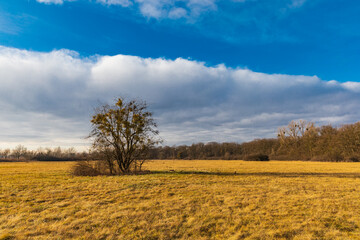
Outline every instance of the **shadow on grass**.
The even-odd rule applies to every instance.
[[[331,173],[309,172],[252,172],[248,173],[236,172],[217,172],[195,171],[151,171],[150,174],[160,174],[193,175],[198,175],[221,176],[252,176],[275,177],[293,178],[300,177],[326,177],[347,178],[360,178],[360,172],[358,173]]]

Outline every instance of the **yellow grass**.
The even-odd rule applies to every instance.
[[[235,239],[360,239],[360,163],[279,162],[207,161],[170,161],[153,161],[147,164],[146,168],[158,172],[154,174],[135,176],[122,176],[74,177],[69,174],[69,169],[74,163],[66,162],[0,163],[0,239]]]

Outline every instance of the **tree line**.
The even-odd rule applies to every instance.
[[[261,154],[270,155],[273,150],[277,148],[278,141],[275,139],[257,139],[251,142],[241,143],[230,142],[220,143],[216,142],[202,143],[195,143],[191,145],[171,146],[161,146],[151,149],[148,154],[148,158],[153,159],[194,159],[215,160],[219,159],[228,160],[234,160],[243,159],[251,155]]]
[[[347,124],[339,127],[335,127],[328,125],[317,127],[314,122],[300,121],[291,121],[288,126],[279,128],[277,138],[269,139],[256,139],[252,141],[243,143],[219,143],[215,142],[205,143],[197,143],[189,146],[185,145],[168,147],[170,146],[152,148],[148,158],[155,159],[222,159],[226,160],[239,159],[251,159],[255,155],[265,155],[274,160],[300,160],[323,161],[330,161],[339,162],[344,161],[355,162],[360,161],[360,122],[352,124]]]
[[[317,127],[313,122],[309,122],[302,120],[290,122],[288,126],[279,129],[278,134],[279,147],[276,151],[276,155],[281,158],[305,160],[324,161],[333,161],[337,162],[342,161],[360,161],[360,122],[344,125],[339,127],[335,127],[328,125]]]
[[[137,157],[143,159],[178,159],[229,160],[247,159],[255,155],[266,155],[273,160],[300,160],[323,161],[332,161],[336,162],[347,161],[353,162],[360,161],[360,122],[345,125],[338,127],[334,127],[330,125],[321,126],[317,127],[313,122],[309,122],[302,120],[297,121],[291,121],[288,126],[279,129],[277,138],[263,139],[256,139],[252,141],[243,143],[228,142],[222,143],[215,142],[203,143],[195,143],[190,145],[170,146],[153,146],[148,148],[145,153]],[[98,145],[90,151],[86,152],[78,152],[73,148],[63,149],[59,147],[53,148],[40,148],[36,150],[29,150],[21,144],[13,149],[0,149],[0,159],[19,159],[46,161],[83,160],[106,158],[106,150],[109,155],[109,148],[105,149],[103,145]]]
[[[28,150],[24,145],[19,145],[12,149],[8,148],[0,149],[0,160],[26,160],[49,161],[67,161],[84,160],[89,157],[89,152],[78,152],[74,147],[66,148],[57,147],[53,148],[43,148],[41,147],[36,150]]]

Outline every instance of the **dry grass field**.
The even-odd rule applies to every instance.
[[[153,161],[144,166],[156,173],[137,176],[117,176],[75,177],[68,174],[73,163],[62,162],[0,163],[0,239],[360,239],[360,163],[281,162],[277,161],[261,162],[227,161]]]

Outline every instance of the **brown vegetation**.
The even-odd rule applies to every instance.
[[[342,126],[338,128],[335,128],[330,125],[317,127],[312,122],[300,121],[297,122],[293,121],[286,127],[279,129],[279,138],[280,145],[276,152],[279,155],[291,156],[293,158],[304,160],[327,161],[332,161],[336,162],[345,161],[358,162],[360,159],[360,122],[355,123]]]
[[[41,147],[36,150],[28,150],[25,146],[19,145],[13,149],[9,149],[0,150],[0,161],[28,161],[32,160],[37,161],[67,161],[86,160],[89,155],[87,152],[77,152],[73,147],[65,149],[59,147],[53,148],[41,148]]]
[[[104,175],[106,172],[102,169],[97,166],[95,165],[97,164],[87,161],[81,161],[83,162],[78,162],[72,167],[71,172],[74,176],[93,176]]]
[[[268,161],[270,160],[268,155],[262,154],[250,154],[252,155],[248,155],[243,159],[246,161]]]
[[[334,163],[291,161],[250,162],[238,161],[207,161],[164,160],[145,163],[144,168],[151,170],[154,174],[135,176],[131,175],[113,176],[77,177],[69,174],[73,162],[52,162],[0,163],[1,190],[0,195],[0,237],[6,239],[159,239],[295,239],[360,239],[360,213],[358,209],[360,202],[359,193],[360,167],[359,163]]]
[[[345,162],[356,162],[360,161],[360,122],[346,125],[336,128],[330,125],[318,127],[317,128],[313,122],[299,121],[292,121],[288,126],[279,129],[277,139],[258,139],[248,142],[240,144],[236,143],[219,143],[213,142],[205,144],[201,143],[193,144],[189,146],[160,147],[152,149],[150,157],[154,159],[222,159],[226,160],[235,159],[244,159],[249,156],[258,155],[266,155],[275,160],[301,160]]]

